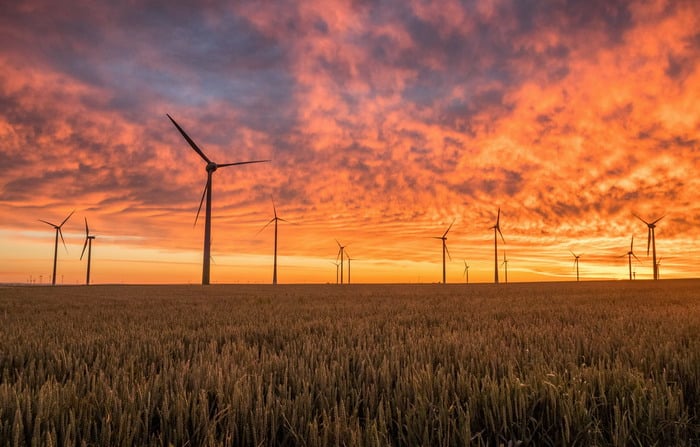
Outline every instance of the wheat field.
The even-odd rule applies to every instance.
[[[608,446],[700,445],[700,280],[599,282],[490,285],[434,285],[128,286],[0,287],[0,446],[58,445],[323,446],[604,445]]]

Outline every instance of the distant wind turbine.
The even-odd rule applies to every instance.
[[[446,284],[446,253],[451,261],[451,256],[448,251],[446,243],[447,235],[454,223],[456,219],[453,220],[453,221],[441,237],[433,237],[434,239],[438,239],[442,241],[442,280],[443,284]]]
[[[507,285],[508,281],[508,261],[507,259],[505,249],[504,252],[503,261],[502,265],[504,266],[505,276],[505,282]]]
[[[210,267],[211,227],[212,174],[219,168],[238,165],[267,162],[271,160],[258,160],[220,164],[211,161],[188,135],[169,114],[167,116],[196,153],[206,162],[207,180],[199,206],[195,220],[195,226],[204,201],[206,196],[205,221],[204,244],[202,279],[202,284],[206,285],[210,284]]]
[[[340,263],[331,261],[331,263],[335,265],[336,267],[336,284],[340,283],[339,282],[339,271]]]
[[[289,222],[282,218],[278,217],[275,205],[273,200],[273,207],[274,217],[260,230],[257,232],[259,233],[265,229],[270,223],[274,222],[274,258],[273,265],[273,280],[272,284],[275,285],[277,284],[277,258],[278,236],[278,221]]]
[[[660,279],[660,266],[662,258],[660,257],[656,263],[655,271],[656,275],[656,279]]]
[[[648,222],[636,214],[633,213],[633,215],[646,224],[648,228],[648,233],[647,256],[649,255],[650,244],[653,248],[653,279],[658,280],[657,267],[656,249],[655,242],[655,230],[656,224],[666,216],[663,216],[651,222]]]
[[[638,257],[634,254],[633,249],[634,236],[633,235],[631,239],[630,250],[624,255],[622,255],[622,257],[626,256],[628,257],[629,271],[629,279],[631,280],[633,279],[632,264],[631,260],[633,256],[637,261],[641,262]]]
[[[344,252],[345,246],[343,246],[336,240],[337,245],[338,243],[339,250],[336,258],[336,262],[340,259],[340,284],[342,285],[344,281],[343,277],[344,265],[343,267],[344,257]]]
[[[60,225],[56,225],[48,221],[39,219],[39,221],[43,222],[53,227],[56,231],[55,238],[54,257],[53,264],[52,285],[55,285],[56,281],[57,255],[58,240],[59,235],[67,252],[67,248],[62,233],[62,227],[68,220],[71,217],[75,210],[73,210],[61,223]]]
[[[469,282],[469,278],[468,271],[470,266],[467,264],[466,260],[464,260],[464,264],[465,268],[463,272],[464,277],[465,275],[465,281],[467,285]]]
[[[347,250],[345,250],[346,260],[347,258],[348,264],[348,278],[347,283],[350,284],[351,282],[351,262],[352,260],[356,260],[358,258],[351,258]]]
[[[489,227],[494,230],[494,281],[497,285],[499,282],[498,269],[499,271],[497,250],[498,246],[497,241],[497,236],[499,233],[504,243],[505,243],[500,227],[500,206],[498,209],[497,220],[494,226]]]
[[[88,253],[87,264],[86,285],[90,284],[91,259],[91,248],[92,242],[95,238],[95,235],[90,235],[87,220],[85,216],[85,231],[86,235],[85,242],[80,258],[81,261],[87,247]]]
[[[577,283],[579,280],[579,258],[583,255],[576,255],[574,252],[570,251],[571,253],[574,257],[574,266],[576,269],[577,279]]]

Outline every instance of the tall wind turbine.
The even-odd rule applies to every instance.
[[[55,285],[56,281],[57,254],[58,241],[59,235],[67,251],[61,228],[68,220],[71,217],[75,210],[73,210],[61,223],[60,225],[56,225],[50,222],[40,219],[38,220],[51,226],[55,229],[56,233],[55,238],[54,257],[53,264],[52,285]]]
[[[505,249],[504,252],[503,261],[502,265],[504,266],[505,276],[505,282],[507,285],[508,281],[508,261],[507,259]]]
[[[631,260],[633,256],[636,259],[641,262],[638,257],[634,254],[633,249],[633,245],[634,237],[633,235],[631,239],[630,250],[624,255],[622,255],[622,257],[626,256],[628,257],[629,271],[629,279],[632,280],[633,278],[632,265]]]
[[[647,256],[649,255],[650,244],[653,248],[653,279],[656,280],[658,279],[658,273],[656,253],[655,240],[655,229],[656,225],[665,215],[651,222],[646,221],[636,214],[633,213],[633,215],[646,224],[648,228],[648,233]]]
[[[80,258],[81,261],[83,257],[86,249],[88,249],[87,268],[86,281],[86,285],[90,284],[91,255],[91,248],[92,242],[95,238],[95,236],[89,234],[89,229],[86,217],[85,218],[85,231],[86,235],[85,242]]]
[[[264,230],[270,223],[274,222],[274,250],[273,273],[273,280],[272,284],[275,285],[277,284],[277,257],[278,235],[278,221],[289,222],[282,218],[278,217],[275,205],[273,200],[273,208],[274,216],[258,233]]]
[[[497,220],[494,226],[489,227],[494,230],[494,281],[497,285],[499,283],[498,270],[499,270],[498,261],[497,249],[498,249],[497,239],[497,235],[500,234],[502,240],[505,243],[500,227],[500,206],[498,209]]]
[[[470,266],[467,264],[466,260],[464,260],[464,264],[465,268],[463,272],[464,277],[465,275],[465,281],[467,285],[469,282],[469,278],[468,271]]]
[[[238,165],[267,162],[271,160],[258,160],[220,164],[211,161],[188,135],[168,113],[168,117],[194,151],[206,162],[207,180],[197,213],[195,220],[195,226],[206,196],[205,221],[204,244],[202,279],[202,284],[206,285],[210,284],[210,267],[211,227],[212,174],[219,168]]]
[[[579,258],[583,255],[576,255],[574,252],[570,251],[571,253],[574,257],[574,267],[576,268],[577,278],[577,283],[579,280]]]
[[[336,258],[336,262],[340,259],[340,284],[342,285],[344,281],[343,278],[343,274],[344,268],[343,264],[344,258],[344,252],[345,246],[343,246],[336,240],[337,245],[338,243],[339,250]]]
[[[446,253],[451,261],[451,256],[447,248],[446,243],[447,235],[454,223],[456,219],[453,220],[453,221],[441,237],[433,237],[434,239],[438,239],[442,241],[442,280],[443,284],[446,284]]]

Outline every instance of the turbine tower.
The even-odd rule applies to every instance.
[[[658,279],[658,270],[656,254],[655,237],[655,229],[656,225],[665,215],[651,222],[646,221],[636,214],[633,213],[633,215],[646,224],[648,228],[648,233],[647,256],[649,255],[650,244],[653,249],[653,279],[656,280]]]
[[[507,285],[508,281],[508,261],[506,257],[506,253],[504,249],[504,254],[503,261],[502,265],[504,266],[505,274],[505,282]]]
[[[505,242],[500,227],[500,206],[498,209],[497,220],[494,226],[489,228],[494,230],[494,280],[495,284],[499,284],[498,269],[499,271],[497,250],[498,248],[497,240],[497,236],[499,233],[504,244]]]
[[[339,282],[339,271],[340,263],[336,262],[330,262],[336,266],[336,284],[340,283]]]
[[[85,218],[85,231],[86,235],[85,242],[80,258],[81,261],[87,247],[88,253],[87,264],[86,285],[90,284],[91,259],[91,248],[92,242],[95,238],[95,236],[89,234],[89,229],[86,217]]]
[[[272,284],[275,285],[277,284],[277,258],[278,236],[278,221],[289,222],[282,218],[278,217],[275,205],[273,200],[273,208],[274,216],[258,233],[262,232],[270,223],[274,222],[274,242],[273,273],[273,277]]]
[[[340,259],[340,284],[342,285],[344,281],[343,277],[344,265],[343,267],[344,257],[344,252],[345,246],[343,246],[336,240],[337,245],[338,243],[339,250],[336,258],[336,262]]]
[[[624,255],[622,255],[622,257],[626,256],[628,257],[629,271],[629,279],[632,280],[633,278],[632,265],[631,260],[633,256],[636,259],[641,262],[638,257],[634,254],[633,249],[633,245],[634,237],[633,235],[631,239],[630,250]]]
[[[75,210],[73,210],[61,223],[60,225],[56,225],[50,222],[40,219],[38,220],[51,226],[55,229],[56,233],[55,237],[54,258],[53,262],[52,285],[55,285],[56,281],[57,255],[58,239],[60,234],[61,240],[67,252],[67,248],[62,234],[62,227],[68,220],[71,217]]]
[[[456,219],[453,220],[453,221],[441,237],[433,237],[434,239],[438,239],[442,241],[442,280],[443,284],[446,284],[446,253],[451,261],[451,256],[447,248],[446,243],[447,235],[454,223]]]
[[[577,279],[577,283],[579,280],[579,258],[583,255],[576,255],[574,252],[570,251],[571,253],[574,257],[574,266],[576,269]]]
[[[463,272],[463,274],[465,277],[465,283],[468,284],[469,282],[469,278],[468,271],[470,266],[467,264],[466,260],[464,260],[464,264],[465,268]]]
[[[258,160],[220,164],[211,161],[188,135],[169,114],[167,116],[196,153],[206,162],[207,180],[200,202],[195,221],[195,226],[204,201],[206,196],[205,221],[204,245],[202,279],[202,285],[210,285],[210,267],[211,227],[211,212],[212,190],[212,174],[219,168],[247,164],[267,162],[271,160]]]

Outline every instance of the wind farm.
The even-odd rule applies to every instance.
[[[302,2],[169,2],[166,9],[147,2],[33,2],[4,2],[0,22],[0,248],[0,447],[7,446],[432,446],[695,446],[700,441],[700,335],[700,107],[700,2],[675,0],[591,2],[450,1]]]

